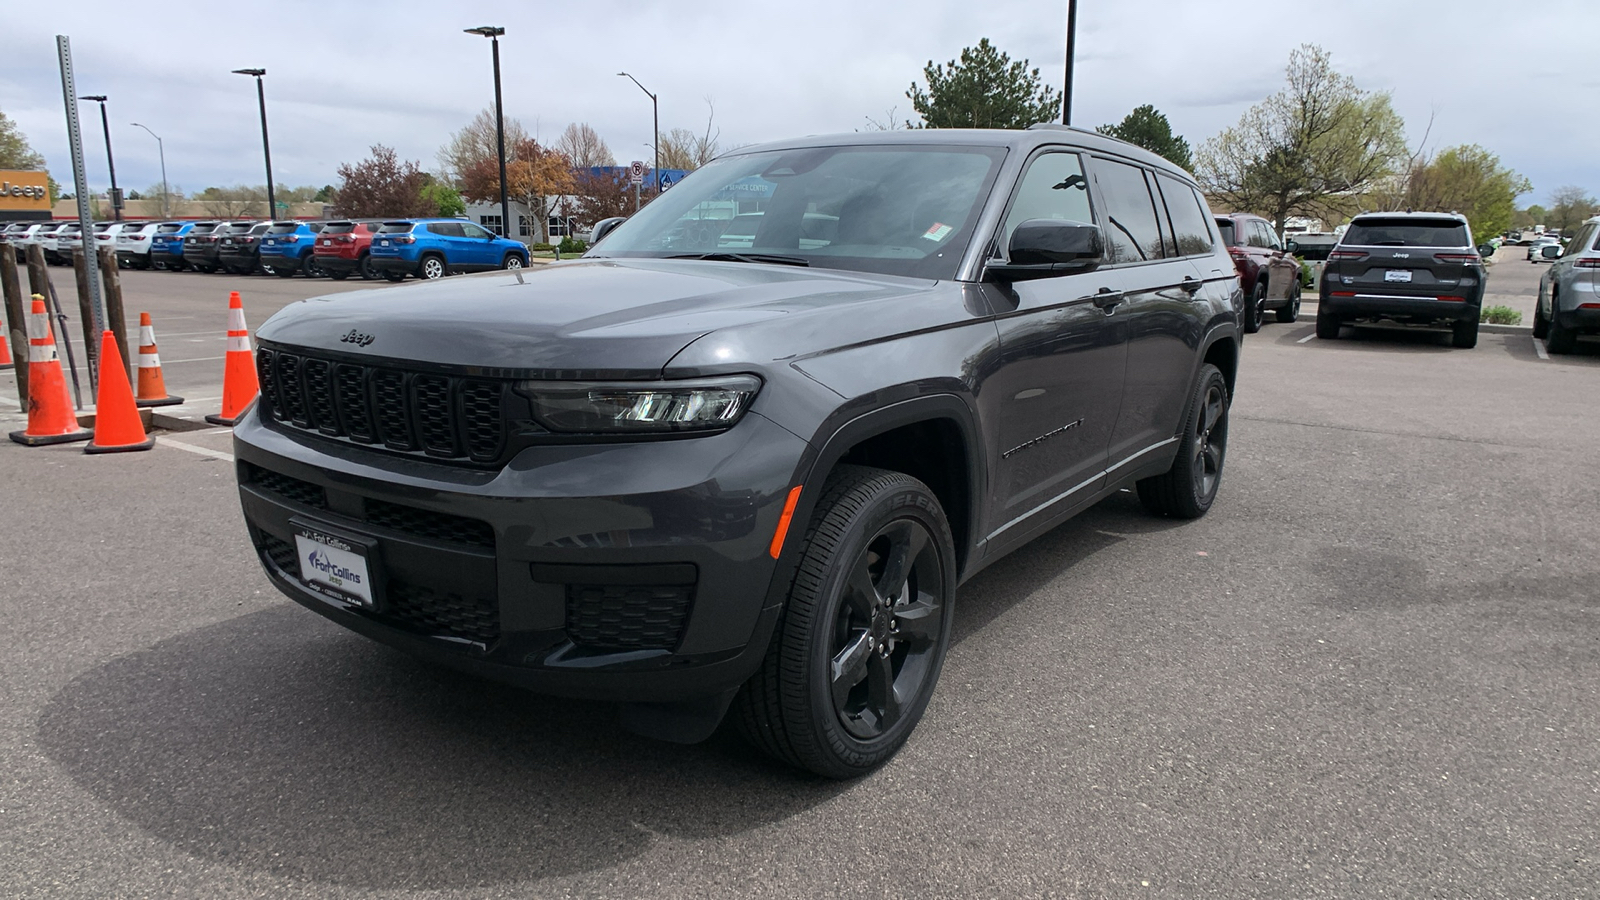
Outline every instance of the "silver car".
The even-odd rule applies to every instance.
[[[1554,355],[1574,352],[1578,335],[1600,333],[1600,216],[1586,220],[1548,271],[1541,278],[1533,325],[1533,336],[1547,340],[1547,350]]]

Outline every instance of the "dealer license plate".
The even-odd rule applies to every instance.
[[[332,246],[332,240],[325,239],[319,242],[323,246]]]
[[[1412,274],[1411,270],[1397,270],[1391,269],[1385,271],[1385,281],[1407,283],[1412,281]]]
[[[380,246],[387,247],[392,243],[388,240],[383,240],[379,242]]]
[[[373,605],[373,594],[365,546],[308,528],[300,528],[295,537],[301,577],[312,588],[369,608]]]

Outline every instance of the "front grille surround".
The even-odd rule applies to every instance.
[[[574,645],[587,649],[609,651],[652,650],[673,650],[677,647],[688,619],[694,591],[693,585],[567,584],[565,632]]]
[[[320,354],[304,354],[264,347],[257,349],[257,367],[264,413],[275,423],[308,433],[433,459],[483,465],[501,462],[507,452],[505,403],[510,393],[504,380],[363,364]]]

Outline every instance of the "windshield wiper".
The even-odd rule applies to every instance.
[[[808,267],[809,263],[805,258],[770,254],[747,254],[722,251],[672,255],[664,258],[671,259],[689,259],[754,263],[762,263]]]

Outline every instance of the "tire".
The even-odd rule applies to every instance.
[[[1556,296],[1552,293],[1552,314],[1548,322],[1546,342],[1547,352],[1553,355],[1564,355],[1573,353],[1576,348],[1578,333],[1562,325],[1557,315]]]
[[[1293,323],[1297,321],[1300,313],[1302,288],[1297,281],[1293,290],[1293,294],[1288,303],[1275,311],[1277,323]]]
[[[1220,487],[1225,460],[1230,402],[1226,381],[1217,367],[1205,363],[1201,368],[1185,420],[1178,452],[1170,469],[1161,475],[1140,480],[1136,485],[1139,498],[1149,512],[1165,517],[1187,519],[1199,518],[1209,510]]]
[[[1532,325],[1532,336],[1536,339],[1546,339],[1549,329],[1549,320],[1543,316],[1542,300],[1536,300],[1536,305]]]
[[[1262,326],[1263,310],[1262,305],[1265,299],[1266,287],[1265,283],[1258,283],[1247,302],[1242,319],[1242,330],[1247,334],[1253,334],[1258,332]]]
[[[282,278],[292,278],[298,270],[299,266],[292,267],[286,266],[278,267],[276,266],[272,268],[272,273]]]
[[[406,277],[406,273],[399,271],[385,271],[382,276],[388,281],[396,283],[403,282]]]
[[[520,269],[524,267],[525,263],[521,256],[515,253],[507,253],[504,258],[500,268],[506,270]]]
[[[332,270],[327,273],[330,278],[337,281],[342,281],[348,279],[351,273],[349,271],[341,270]]]
[[[369,254],[363,253],[358,260],[357,270],[364,280],[378,280],[382,274],[372,267]]]
[[[1458,321],[1452,325],[1452,346],[1458,349],[1471,349],[1476,347],[1478,341],[1479,323],[1476,319],[1467,321]]]
[[[317,278],[326,276],[328,274],[318,263],[314,255],[308,253],[303,259],[302,271],[306,278]]]
[[[733,721],[749,742],[773,758],[836,780],[870,773],[901,748],[920,719],[936,685],[949,642],[955,589],[954,541],[939,501],[923,483],[902,473],[857,466],[840,466],[828,477],[800,548],[800,561],[768,653],[757,673],[738,691]]]
[[[1330,314],[1325,314],[1320,303],[1316,321],[1316,335],[1319,340],[1333,340],[1339,337],[1342,324],[1338,318]]]
[[[427,255],[420,261],[418,272],[418,277],[425,280],[437,280],[448,274],[444,260],[436,255]]]

